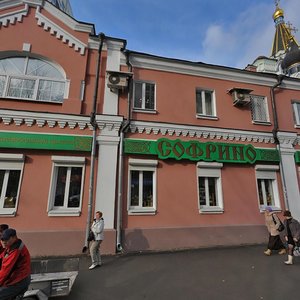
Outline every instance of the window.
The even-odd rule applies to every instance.
[[[252,121],[255,123],[269,123],[269,120],[268,111],[266,98],[263,96],[257,96],[251,95],[251,109]]]
[[[294,102],[293,105],[294,115],[295,121],[297,126],[300,126],[300,102]]]
[[[221,185],[221,169],[224,165],[221,163],[214,163],[198,162],[197,167],[198,187],[199,209],[200,213],[221,213],[224,211],[223,208],[222,183]]]
[[[128,210],[129,214],[154,214],[156,211],[156,170],[158,163],[156,160],[151,160],[129,159],[129,169],[128,192]]]
[[[260,210],[264,210],[265,206],[270,206],[276,209],[280,209],[280,205],[278,189],[276,171],[279,170],[279,166],[261,165],[257,165],[256,168],[257,188],[259,203]]]
[[[134,109],[151,110],[155,110],[155,85],[154,83],[146,82],[135,81],[134,84],[134,100],[133,107]]]
[[[28,57],[12,57],[8,58],[0,59],[0,97],[18,99],[57,102],[63,102],[65,92],[66,80],[63,72],[51,63],[40,59]]]
[[[51,182],[48,205],[48,215],[79,215],[81,210],[82,196],[84,173],[84,166],[85,158],[79,157],[68,157],[52,156],[53,165],[52,176]]]
[[[201,117],[202,116],[215,117],[216,115],[215,102],[215,95],[214,91],[197,88],[196,91],[196,111],[197,115]]]
[[[16,213],[18,201],[19,193],[21,182],[22,173],[24,162],[24,156],[21,154],[0,154],[0,215],[13,215]]]

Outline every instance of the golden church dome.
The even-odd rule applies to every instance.
[[[280,17],[283,17],[284,15],[284,11],[280,8],[277,6],[275,11],[273,15],[273,18],[274,20]]]

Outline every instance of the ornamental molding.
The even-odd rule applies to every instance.
[[[278,132],[277,135],[278,140],[280,144],[280,148],[283,149],[294,149],[294,145],[299,144],[299,138],[296,133],[288,132]]]
[[[37,126],[41,128],[46,127],[51,128],[58,127],[61,129],[68,128],[73,129],[78,128],[81,130],[89,129],[91,131],[93,130],[93,126],[91,125],[89,116],[74,115],[62,114],[48,113],[32,112],[24,111],[4,110],[0,110],[0,122],[8,126],[12,125],[19,126],[24,125],[28,127],[32,127]],[[118,133],[120,129],[123,119],[122,117],[115,116],[101,115],[97,115],[96,120],[97,128],[103,131],[103,130]]]
[[[53,5],[46,1],[44,1],[44,6],[43,8],[58,19],[65,24],[70,28],[76,31],[89,33],[90,34],[94,36],[95,32],[93,24],[83,23],[81,23],[77,21],[64,12],[57,8]]]
[[[79,22],[47,1],[43,0],[0,0],[0,10],[2,9],[6,9],[11,8],[25,4],[25,6],[38,7],[42,7],[47,11],[54,16],[59,20],[65,24],[70,28],[76,31],[90,33],[88,34],[95,35],[95,31],[94,26],[93,24]],[[12,12],[9,14],[14,14],[17,12]]]
[[[0,25],[6,27],[10,24],[14,24],[17,22],[22,22],[24,17],[28,15],[29,7],[30,6],[36,7],[36,11],[35,16],[36,17],[38,26],[43,27],[45,31],[49,31],[51,35],[55,35],[57,39],[62,40],[63,43],[68,44],[69,47],[74,48],[74,50],[80,52],[81,55],[84,55],[87,45],[59,26],[41,13],[41,8],[43,8],[72,29],[78,31],[86,32],[92,34],[94,33],[94,27],[89,24],[83,24],[79,23],[46,1],[36,0],[25,0],[21,1],[5,1],[0,4],[0,9],[12,8],[24,4],[24,8],[1,15],[0,16]]]
[[[130,62],[133,67],[145,69],[162,71],[175,73],[208,78],[239,82],[242,83],[260,85],[271,87],[277,83],[276,74],[268,74],[248,71],[240,69],[195,62],[149,55],[146,54],[130,52]],[[300,90],[300,80],[285,78],[279,87],[282,88]],[[124,55],[121,60],[122,65],[126,66],[126,58]]]
[[[132,121],[130,125],[130,129],[131,133],[146,133],[147,135],[152,134],[156,135],[160,134],[163,136],[187,137],[200,139],[201,138],[213,140],[236,141],[259,143],[269,143],[274,144],[274,139],[272,133],[261,132],[253,131],[247,131],[226,129],[206,127],[190,126],[172,124],[162,123],[154,123],[148,122]]]
[[[86,45],[68,32],[63,29],[52,21],[43,15],[42,15],[40,11],[40,7],[37,7],[35,16],[37,20],[37,24],[42,27],[43,27],[45,31],[49,31],[51,35],[55,35],[57,39],[62,40],[63,43],[68,44],[70,48],[74,47],[75,51],[81,52],[79,53],[84,56]]]
[[[29,9],[29,5],[27,4],[24,5],[26,6],[22,9],[16,11],[12,11],[12,12],[6,14],[0,15],[0,25],[6,27],[11,24],[15,24],[17,22],[22,22],[23,18],[23,17],[27,16]]]

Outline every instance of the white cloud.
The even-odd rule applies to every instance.
[[[275,30],[275,26],[272,18],[275,8],[273,4],[262,4],[264,3],[249,7],[246,11],[242,11],[229,25],[225,26],[222,24],[213,24],[209,25],[205,33],[205,37],[202,44],[203,54],[201,60],[204,62],[235,67],[242,68],[253,62],[255,58],[262,55],[266,56],[270,56]],[[285,21],[290,20],[294,26],[299,27],[300,23],[299,14],[299,0],[288,0],[279,6],[284,8],[285,16]]]

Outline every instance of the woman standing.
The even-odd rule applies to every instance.
[[[92,265],[88,268],[91,270],[98,266],[101,266],[101,262],[100,245],[102,242],[104,238],[104,220],[102,217],[102,212],[98,211],[97,211],[95,215],[95,218],[92,224],[91,229],[91,230],[94,234],[94,240],[90,242],[90,252],[92,261]]]
[[[272,252],[272,250],[279,250],[278,254],[282,255],[286,253],[284,246],[280,237],[280,233],[278,229],[280,225],[280,221],[278,217],[275,212],[273,212],[271,207],[266,207],[265,210],[265,221],[267,228],[269,232],[268,249],[263,253],[266,255],[270,256]]]
[[[285,218],[284,222],[285,228],[283,233],[288,244],[288,260],[284,262],[284,263],[288,265],[292,265],[293,263],[293,250],[300,237],[300,225],[298,221],[296,219],[292,218],[291,213],[291,212],[287,210],[285,211],[284,211],[283,215]]]

